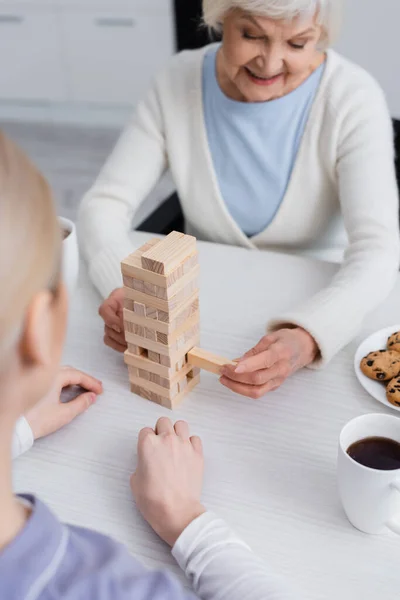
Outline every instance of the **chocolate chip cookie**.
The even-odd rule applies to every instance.
[[[400,377],[396,377],[389,382],[386,389],[386,395],[388,400],[391,404],[395,406],[400,407]]]
[[[361,369],[364,374],[371,379],[382,381],[387,381],[397,377],[400,373],[400,353],[386,350],[381,350],[379,351],[372,352],[362,359],[361,364]]]
[[[387,342],[387,346],[388,350],[394,351],[400,353],[400,332],[396,332],[389,337]]]

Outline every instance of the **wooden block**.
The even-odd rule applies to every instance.
[[[157,352],[148,351],[148,359],[153,362],[160,363],[160,354],[156,353]]]
[[[144,290],[144,283],[143,281],[138,279],[132,278],[133,284],[132,286],[128,286],[140,292],[143,292]]]
[[[194,366],[212,373],[219,375],[222,367],[226,365],[237,365],[235,362],[220,356],[211,353],[200,348],[194,347],[188,353],[187,359],[190,364]]]
[[[160,364],[167,367],[171,367],[171,362],[169,358],[169,357],[161,355],[160,356]]]
[[[156,403],[163,406],[164,399],[160,396],[136,384],[131,382],[131,392],[144,398],[148,400]]]
[[[144,335],[147,339],[155,341],[157,341],[157,337],[158,335],[156,331],[152,329],[146,328],[144,328]]]
[[[169,316],[167,312],[159,310],[158,313],[158,320],[162,322],[166,322],[166,324],[169,320]]]
[[[137,345],[128,343],[128,351],[131,355],[135,356],[140,357],[147,353],[147,351],[141,347]]]
[[[128,310],[133,312],[134,310],[134,301],[125,297],[124,300],[124,309]]]
[[[176,374],[175,370],[166,366],[162,365],[158,362],[152,361],[150,357],[148,358],[142,355],[136,355],[130,352],[129,348],[124,354],[124,360],[127,365],[135,367],[157,374],[168,379],[172,379]]]
[[[140,387],[141,387],[171,401],[178,393],[178,383],[174,384],[170,389],[161,386],[157,384],[145,379],[140,379]],[[138,380],[136,380],[130,383],[138,383]]]
[[[178,392],[180,393],[184,391],[187,388],[188,384],[188,380],[186,376],[185,378],[181,380],[178,384]]]
[[[124,321],[124,331],[133,334],[135,334],[141,337],[145,337],[145,328],[141,326],[128,321]]]
[[[146,399],[156,403],[166,408],[171,409],[176,409],[180,405],[183,400],[194,388],[200,381],[200,375],[194,378],[189,381],[187,386],[183,391],[178,393],[173,399],[169,399],[164,397],[149,390],[141,387],[135,383],[131,383],[131,389],[132,393],[136,394]]]
[[[143,293],[147,295],[150,295],[155,297],[157,296],[156,291],[158,286],[155,286],[154,284],[146,282],[144,282],[143,287]]]
[[[167,345],[168,345],[168,335],[160,332],[157,332],[156,337],[156,341],[162,344]]]
[[[158,310],[152,307],[146,306],[146,316],[148,319],[157,320],[158,320]]]
[[[182,402],[187,395],[199,384],[200,380],[200,375],[197,375],[197,376],[189,380],[187,385],[185,389],[181,392],[179,392],[177,396],[172,400],[171,405],[171,409],[176,409]],[[165,406],[165,404],[162,405]]]
[[[156,297],[162,299],[167,300],[168,298],[168,290],[169,289],[158,286],[155,286],[156,289],[155,292]]]
[[[135,301],[134,302],[134,306],[133,311],[137,314],[141,316],[145,316],[145,304]],[[141,293],[139,292],[138,292],[139,294]]]
[[[129,372],[131,376],[135,377],[139,377],[139,368],[135,367],[129,367]]]
[[[149,250],[143,253],[141,257],[141,263],[143,268],[156,273],[165,275],[170,273],[179,267],[192,255],[196,253],[196,240],[194,237],[185,235],[174,231],[167,236],[163,241],[154,246]]]
[[[143,305],[150,306],[160,311],[169,313],[169,321],[172,320],[171,313],[174,317],[182,312],[191,302],[192,298],[195,294],[198,298],[198,278],[196,277],[191,279],[189,283],[183,287],[174,295],[166,300],[125,287],[125,297]]]
[[[201,369],[197,367],[193,367],[188,373],[187,377],[188,379],[189,380],[200,375]]]
[[[123,275],[123,280],[124,286],[131,288],[133,288],[133,284],[134,280],[133,278],[125,275]]]
[[[184,368],[184,367],[186,363],[186,357],[184,357],[178,361],[175,366],[175,370],[178,371],[179,371]]]
[[[139,368],[138,373],[139,378],[150,381],[150,373],[146,370],[140,369]],[[130,367],[129,367],[130,369],[132,368]]]

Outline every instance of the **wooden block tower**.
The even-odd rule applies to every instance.
[[[199,342],[199,292],[198,285],[199,267],[195,238],[178,232],[173,232],[162,240],[154,238],[124,260],[121,266],[125,292],[124,319],[125,335],[128,346],[125,356],[125,361],[128,367],[132,392],[168,408],[175,408],[189,391],[196,386],[200,378],[200,369],[188,363],[187,355]]]

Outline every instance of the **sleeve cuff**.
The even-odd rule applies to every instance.
[[[34,439],[32,430],[27,420],[23,416],[17,421],[12,442],[12,457],[13,459],[17,457],[30,449],[34,443]]]
[[[189,525],[182,533],[176,542],[172,550],[172,554],[175,559],[182,570],[186,572],[190,560],[196,550],[204,544],[206,538],[208,547],[215,545],[230,543],[239,544],[249,550],[251,549],[241,540],[235,536],[225,523],[212,512],[205,512],[193,521]]]
[[[134,251],[133,245],[125,243],[106,247],[93,258],[89,265],[89,275],[91,279],[103,298],[107,298],[114,289],[122,287],[121,261]]]

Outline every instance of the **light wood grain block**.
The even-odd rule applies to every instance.
[[[124,275],[123,276],[123,282],[124,286],[131,288],[133,288],[134,279],[131,277]]]
[[[160,332],[157,332],[156,337],[156,341],[162,344],[167,345],[168,345],[168,335]]]
[[[145,316],[145,304],[137,301],[134,301],[133,309],[134,310],[132,311],[141,316]],[[136,293],[140,294],[141,296],[143,295],[139,292]]]
[[[142,369],[138,369],[138,374],[139,378],[150,381],[150,375],[149,371]],[[130,371],[132,368],[133,367],[129,367]]]
[[[141,387],[156,394],[165,398],[171,400],[178,394],[178,385],[177,383],[172,386],[168,389],[150,381],[150,376],[148,380],[139,377],[139,383]],[[133,381],[130,379],[131,383],[138,383],[138,379]]]
[[[127,287],[130,287],[140,292],[143,292],[144,290],[144,282],[141,280],[134,278],[132,278],[133,285]]]
[[[169,321],[169,316],[168,312],[163,311],[159,310],[158,313],[158,319],[161,323],[162,322],[168,323]]]
[[[228,359],[211,353],[198,347],[194,347],[188,353],[187,359],[190,364],[194,366],[212,373],[219,375],[222,367],[226,365],[236,365],[237,363]]]
[[[170,358],[168,356],[160,355],[160,364],[167,367],[171,367],[172,365]]]
[[[187,395],[200,383],[200,375],[197,375],[197,376],[191,379],[188,383],[186,387],[183,391],[178,393],[178,394],[171,402],[171,408],[172,410],[178,408],[179,406]],[[162,405],[168,408],[170,408],[164,404]]]
[[[190,379],[195,377],[199,375],[200,375],[201,369],[197,367],[193,367],[188,373],[188,379]]]
[[[124,300],[124,309],[128,310],[133,312],[134,310],[134,301],[130,299],[125,297]]]
[[[148,339],[154,341],[158,341],[157,338],[158,335],[156,331],[152,329],[146,327],[145,329],[144,327],[144,336]]]
[[[147,400],[151,401],[160,405],[164,407],[164,399],[160,396],[151,391],[140,386],[136,383],[131,382],[131,392]],[[172,408],[172,402],[171,405]]]
[[[148,352],[148,359],[153,362],[158,363],[160,363],[160,354],[155,352],[149,351]]]
[[[178,392],[181,393],[186,389],[188,385],[188,380],[186,376],[185,378],[181,380],[178,384]]]
[[[143,305],[150,306],[158,310],[169,314],[169,321],[173,320],[170,315],[176,316],[176,315],[181,313],[188,304],[195,293],[198,297],[198,278],[196,277],[191,279],[187,285],[180,289],[178,293],[166,300],[134,290],[130,288],[124,288],[125,292],[125,297]]]
[[[198,258],[196,253],[186,259],[184,262],[168,275],[161,275],[145,269],[141,265],[142,247],[121,262],[121,269],[123,276],[131,277],[136,281],[142,281],[142,286],[147,282],[163,289],[163,295],[166,294],[167,298],[175,294],[180,287],[185,284],[188,279],[195,274],[194,270],[198,267]],[[143,291],[142,287],[138,288],[139,291]],[[180,283],[181,278],[185,279]],[[134,283],[133,287],[136,289]],[[189,274],[193,271],[192,275]],[[130,284],[128,287],[132,287]]]
[[[154,320],[158,320],[158,310],[152,307],[146,306],[146,318]]]
[[[143,292],[144,294],[156,297],[157,296],[156,291],[158,288],[158,286],[148,282],[144,282],[143,285]]]
[[[129,372],[132,377],[139,377],[139,368],[135,367],[129,367]]]
[[[131,355],[139,357],[141,357],[145,354],[147,354],[147,350],[135,344],[133,344],[127,343],[128,347],[128,351]]]
[[[124,328],[125,332],[126,332],[137,335],[141,337],[145,337],[145,328],[141,326],[134,323],[128,321],[124,321]]]
[[[165,275],[170,273],[179,267],[192,255],[196,253],[196,238],[174,231],[159,243],[141,255],[141,263],[143,268],[156,273]]]
[[[124,353],[124,360],[127,365],[135,367],[157,374],[168,379],[172,379],[176,374],[175,370],[166,366],[162,365],[158,362],[152,361],[150,357],[146,357],[142,355],[138,355],[132,354],[129,349]]]

